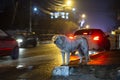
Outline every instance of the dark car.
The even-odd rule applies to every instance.
[[[19,49],[17,41],[13,38],[7,33],[4,31],[0,29],[0,56],[11,56],[12,59],[18,59],[19,55]]]
[[[74,36],[79,36],[77,35],[82,36],[84,36],[88,41],[89,46],[89,50],[110,50],[110,40],[107,38],[110,36],[106,35],[105,34],[101,29],[81,29],[79,30],[78,30],[74,32]]]
[[[37,46],[38,40],[36,36],[32,34],[28,34],[27,32],[27,35],[21,34],[17,34],[15,37],[19,45],[19,47],[26,47],[30,46],[35,47]]]

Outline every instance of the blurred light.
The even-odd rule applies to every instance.
[[[56,16],[55,14],[55,18],[58,18],[57,14]]]
[[[32,32],[32,34],[35,34],[35,32]]]
[[[51,16],[51,19],[53,19],[53,16]]]
[[[114,35],[117,33],[114,31],[112,31],[111,34]]]
[[[118,27],[118,30],[120,30],[120,27]]]
[[[61,15],[65,15],[65,12],[61,12]]]
[[[99,53],[96,51],[89,51],[89,55],[97,55]]]
[[[37,7],[33,7],[35,8],[33,9],[35,12],[38,11]]]
[[[17,39],[16,41],[19,43],[23,42],[23,39]]]
[[[84,32],[83,35],[87,35],[89,33]]]
[[[54,17],[53,18],[54,14],[55,13],[50,13],[51,17],[52,20]]]
[[[72,11],[76,11],[76,9],[74,8],[72,8]]]
[[[57,18],[59,17],[59,12],[55,12],[54,14],[56,19]]]
[[[70,13],[66,13],[67,17],[69,14]]]
[[[88,25],[86,25],[87,30],[89,28],[91,27]]]
[[[22,64],[18,64],[20,65],[16,65],[18,66],[15,68],[20,69],[24,68],[24,65]]]
[[[98,36],[96,36],[92,39],[96,41],[99,40],[100,37]]]
[[[61,12],[61,17],[64,18],[65,18],[65,12]]]
[[[71,55],[70,57],[70,61],[73,61],[81,59],[78,57],[80,56],[75,55]]]
[[[55,13],[50,13],[50,15],[51,19],[55,18],[59,18],[60,17],[65,19],[69,19],[69,13],[67,12],[68,13],[62,12],[53,12]]]
[[[85,20],[82,20],[80,25],[83,26],[85,22]]]
[[[74,36],[69,36],[69,39],[74,39]]]
[[[53,15],[53,13],[49,13],[52,15]]]
[[[72,1],[71,0],[67,0],[66,3],[67,6],[72,6]]]
[[[65,18],[65,16],[63,15],[60,17]]]
[[[66,19],[69,19],[68,15],[67,17],[66,15]]]
[[[87,16],[84,14],[83,13],[81,17],[84,18]]]

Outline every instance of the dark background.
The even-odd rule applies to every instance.
[[[118,20],[117,21],[118,15],[118,13],[120,9],[120,1],[118,0],[73,0],[74,4],[75,9],[76,7],[75,24],[78,25],[79,25],[77,21],[80,14],[85,13],[87,16],[86,23],[90,25],[92,29],[93,28],[100,28],[104,31],[108,32],[117,28],[118,28],[119,24],[120,24]],[[0,0],[0,28],[7,29],[26,29],[26,31],[29,27],[30,9],[30,0]],[[54,9],[53,11],[53,7],[58,6],[57,4],[63,4],[63,0],[31,0],[32,4],[31,5],[32,7],[37,6],[38,6],[39,12],[37,13],[32,12],[32,27],[34,27],[33,30],[36,30],[43,31],[47,29],[51,29],[52,30],[54,29],[53,24],[54,23],[57,25],[54,26],[60,25],[62,24],[57,24],[57,23],[56,20],[64,22],[65,20],[58,19],[54,20],[51,20],[50,17],[49,13],[55,11]],[[72,21],[71,19],[70,21]]]

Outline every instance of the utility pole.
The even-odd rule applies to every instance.
[[[29,16],[29,31],[32,32],[32,0],[30,0],[30,3],[29,10],[30,8],[29,13],[30,13]]]
[[[12,2],[16,4],[12,6],[14,6],[14,10],[12,20],[11,24],[13,27],[15,20],[15,19],[18,7],[18,0],[15,0]]]

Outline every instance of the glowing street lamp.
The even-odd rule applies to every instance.
[[[39,8],[35,7],[33,8],[34,12],[38,11],[38,9]]]
[[[83,18],[81,19],[83,19],[87,18],[86,17],[85,13],[84,15],[83,13],[81,17]]]
[[[73,3],[72,0],[66,0],[65,5],[64,3],[63,8],[67,9],[71,9],[72,10]]]
[[[74,8],[72,8],[73,13],[75,11],[77,10]]]
[[[88,25],[86,25],[86,29],[90,28],[90,26]]]
[[[72,1],[71,0],[67,0],[66,3],[67,6],[72,6]]]

